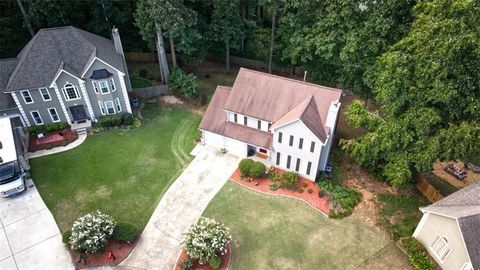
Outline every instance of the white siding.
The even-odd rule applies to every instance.
[[[229,153],[236,155],[240,157],[247,157],[247,144],[243,142],[233,139],[226,137],[210,132],[206,131],[202,131],[203,135],[203,143],[210,146],[221,149],[221,148],[225,148]]]
[[[244,117],[247,117],[247,126],[256,129],[258,129],[258,121],[260,121],[261,125],[260,131],[261,130],[267,132],[268,132],[268,130],[269,122],[267,121],[261,120],[253,117],[247,116],[237,113],[227,111],[227,121],[234,122],[235,122],[235,113],[237,116],[237,124],[244,125]]]

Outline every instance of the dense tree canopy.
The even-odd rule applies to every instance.
[[[432,163],[436,160],[466,159],[480,153],[480,41],[480,7],[475,0],[458,0],[454,1],[432,0],[418,3],[414,8],[415,18],[411,32],[378,59],[367,80],[375,93],[375,97],[382,107],[382,116],[369,112],[359,103],[353,104],[348,113],[348,117],[354,125],[367,127],[368,132],[362,137],[344,142],[344,146],[366,166],[375,169],[394,185],[401,185],[409,181],[416,172],[430,171]]]

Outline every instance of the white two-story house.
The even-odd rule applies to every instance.
[[[236,155],[243,157],[256,155],[261,158],[268,159],[276,167],[295,172],[304,177],[314,181],[318,173],[325,169],[333,140],[336,125],[340,107],[341,90],[322,86],[241,68],[232,87],[218,86],[199,128],[202,132],[202,143],[218,148],[223,148]]]

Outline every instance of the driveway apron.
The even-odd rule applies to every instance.
[[[40,196],[31,179],[26,180],[27,190],[20,195],[10,198],[0,198],[0,269],[24,270],[37,269],[74,269],[69,255],[62,242],[62,237],[53,217]]]
[[[145,228],[137,245],[128,258],[121,264],[122,268],[133,269],[173,269],[180,251],[184,233],[192,223],[197,221],[210,201],[223,186],[238,165],[239,158],[228,154],[222,154],[213,149],[203,146],[194,159],[171,186],[162,198]]]

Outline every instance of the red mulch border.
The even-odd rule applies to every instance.
[[[221,255],[221,265],[219,269],[217,270],[226,270],[230,269],[231,259],[231,247],[230,242],[228,242],[226,247],[227,251],[222,257]],[[186,251],[182,249],[177,259],[177,261],[175,266],[175,270],[182,270],[181,265],[182,262],[187,259],[187,255]],[[213,270],[215,270],[207,263],[203,265],[199,264],[198,261],[194,261],[192,269]]]
[[[237,168],[230,178],[230,180],[241,185],[242,186],[253,190],[259,192],[267,194],[282,196],[288,197],[300,200],[306,203],[323,214],[327,217],[330,209],[326,194],[323,198],[319,198],[318,194],[320,190],[317,185],[313,182],[303,177],[299,177],[299,188],[296,190],[292,190],[280,188],[280,189],[274,191],[269,189],[269,185],[274,182],[266,176],[259,178],[254,178],[251,182],[247,182],[247,176],[241,179],[240,172]],[[279,174],[283,174],[285,171],[275,168],[275,173]],[[310,188],[314,191],[311,193],[307,193]],[[299,190],[303,189],[302,193],[299,192]],[[306,182],[306,188],[304,186]]]
[[[131,241],[129,244],[128,242],[110,239],[104,249],[100,252],[92,254],[85,254],[85,263],[77,262],[79,257],[79,253],[73,251],[67,247],[70,253],[71,259],[75,266],[75,269],[83,269],[92,267],[109,266],[116,266],[128,257],[128,256],[134,248],[138,240]],[[108,254],[110,249],[115,257],[115,260],[108,258]]]
[[[55,141],[43,143],[39,142],[36,135],[34,134],[30,134],[29,139],[29,151],[32,152],[40,150],[49,149],[60,146],[65,146],[76,140],[79,136],[69,128],[64,130],[63,130],[44,134],[46,139],[47,138],[52,135],[62,134],[63,139]]]

